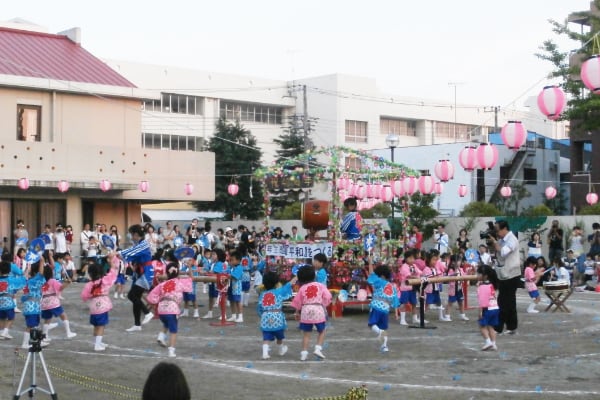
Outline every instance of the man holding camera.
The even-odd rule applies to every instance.
[[[521,265],[518,240],[515,235],[511,232],[507,221],[503,220],[499,220],[495,223],[496,237],[491,236],[489,239],[496,251],[498,264],[495,270],[499,280],[499,286],[498,305],[500,309],[499,325],[494,328],[501,334],[506,324],[506,334],[515,334],[518,326],[516,299],[516,292],[521,284]]]
[[[560,260],[562,257],[564,249],[563,244],[563,240],[564,234],[563,229],[560,228],[558,220],[553,220],[550,231],[548,234],[549,254],[548,258],[550,263],[553,263],[556,259]]]

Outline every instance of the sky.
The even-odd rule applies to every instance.
[[[101,1],[45,0],[21,0],[3,3],[0,9],[0,21],[18,17],[43,26],[53,34],[76,26],[82,28],[82,46],[100,58],[185,67],[202,70],[286,80],[337,73],[342,73],[375,78],[381,91],[389,94],[453,102],[455,94],[458,103],[488,106],[520,106],[527,96],[537,95],[544,85],[552,83],[546,79],[553,66],[534,57],[544,39],[556,38],[564,50],[576,49],[579,44],[565,41],[553,35],[548,19],[563,21],[569,13],[589,9],[590,0],[305,0],[299,1],[269,0],[169,0],[105,0]]]

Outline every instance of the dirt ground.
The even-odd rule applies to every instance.
[[[354,307],[346,309],[344,317],[330,320],[324,351],[327,360],[299,361],[300,334],[290,316],[287,340],[290,350],[286,356],[272,355],[271,360],[261,361],[261,338],[254,309],[256,297],[252,297],[251,306],[244,314],[245,322],[236,326],[214,327],[205,320],[181,318],[176,359],[167,359],[166,351],[155,342],[160,323],[157,319],[144,326],[143,331],[129,334],[123,331],[132,325],[131,304],[126,300],[115,300],[104,342],[110,345],[105,353],[94,353],[87,309],[78,297],[83,285],[75,283],[65,290],[63,303],[77,337],[67,342],[62,326],[51,331],[52,345],[42,351],[59,399],[139,399],[147,375],[156,363],[166,360],[175,362],[183,369],[195,399],[296,399],[342,395],[351,387],[367,385],[370,399],[533,399],[596,398],[600,396],[599,378],[600,364],[600,293],[588,292],[574,293],[567,303],[572,312],[527,314],[528,295],[523,289],[518,294],[520,324],[517,335],[498,337],[498,352],[480,352],[483,341],[478,331],[475,308],[467,311],[471,321],[438,322],[434,311],[428,311],[428,318],[437,329],[412,329],[393,323],[390,329],[389,353],[380,353],[378,342],[367,327],[367,308]],[[12,333],[15,339],[0,341],[0,400],[13,398],[26,354],[22,351],[15,353],[15,345],[20,344],[24,318],[18,313]],[[48,387],[38,367],[38,386]],[[474,290],[468,295],[472,305],[475,301]],[[38,392],[35,398],[50,398]],[[202,303],[206,304],[205,295],[200,294]]]

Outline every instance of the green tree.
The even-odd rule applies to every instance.
[[[215,153],[215,202],[192,202],[198,211],[223,211],[226,219],[231,219],[235,216],[253,220],[259,219],[264,215],[263,204],[262,185],[258,182],[253,182],[253,171],[260,166],[261,152],[256,146],[256,138],[237,121],[233,123],[220,118],[216,125],[216,132],[209,142],[208,150]],[[236,182],[239,186],[239,193],[235,196],[228,195],[227,188],[231,182]],[[198,165],[189,167],[202,171],[202,166]]]
[[[459,215],[461,217],[492,217],[497,216],[503,213],[493,204],[482,201],[478,202],[472,202],[463,208]]]
[[[544,204],[538,204],[540,205],[530,207],[524,210],[523,211],[521,215],[524,216],[549,216],[554,215],[554,211]]]
[[[531,193],[527,190],[523,184],[515,184],[511,185],[512,193],[510,197],[504,197],[500,195],[499,191],[497,191],[491,196],[490,203],[494,204],[499,210],[500,208],[502,214],[506,216],[519,216],[519,207],[521,200],[522,200],[531,196]]]
[[[585,206],[581,208],[578,212],[578,215],[600,215],[600,202],[596,204],[591,206]]]
[[[360,213],[362,217],[367,219],[386,218],[391,214],[391,208],[389,204],[385,203],[378,203],[374,207],[365,210],[361,210]]]
[[[570,51],[573,49],[561,50],[556,42],[551,39],[544,41],[540,48],[541,52],[536,54],[538,58],[550,62],[555,68],[550,76],[561,79],[560,85],[567,95],[567,108],[563,113],[560,119],[565,120],[578,121],[570,128],[584,131],[600,129],[600,118],[596,118],[600,113],[600,97],[591,94],[589,90],[582,90],[585,88],[582,81],[578,79],[572,79],[572,76],[579,76],[580,70],[580,65],[570,65],[570,57],[574,56],[583,60],[589,56],[600,52],[600,43],[592,37],[597,34],[600,27],[600,19],[589,11],[574,13],[576,17],[589,19],[591,29],[587,32],[571,30],[567,22],[558,22],[554,20],[549,21],[555,34],[565,37],[578,43],[580,47],[575,55]],[[600,0],[593,0],[596,9],[600,8]]]
[[[288,205],[281,209],[273,208],[275,210],[273,214],[273,219],[284,220],[293,220],[301,218],[301,210],[302,204],[299,202],[295,202]]]
[[[425,240],[429,239],[433,234],[433,230],[437,227],[438,223],[435,219],[439,214],[437,210],[432,207],[435,196],[433,195],[424,195],[417,192],[409,197],[407,196],[403,197],[403,201],[408,201],[409,206],[408,215],[402,216],[409,219],[407,222],[410,227],[415,225],[419,226]],[[397,218],[393,221],[388,217],[388,223],[392,230],[393,237],[395,238],[404,233],[401,218]],[[398,211],[396,211],[396,218],[398,215]]]

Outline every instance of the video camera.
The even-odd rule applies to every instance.
[[[46,338],[46,336],[41,329],[37,328],[32,328],[29,333],[30,333],[29,343],[31,346],[32,350],[36,351],[40,351],[41,349],[42,340]]]
[[[496,239],[497,238],[494,223],[494,221],[487,221],[486,223],[488,228],[484,231],[480,231],[480,240],[486,240],[486,244],[492,238]]]

